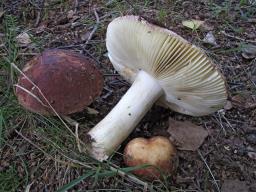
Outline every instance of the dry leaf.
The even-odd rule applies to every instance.
[[[251,6],[255,6],[256,5],[256,1],[254,0],[249,0],[248,2]]]
[[[248,192],[249,188],[246,183],[245,181],[235,180],[224,180],[224,182],[221,189],[222,192]]]
[[[208,32],[203,40],[204,42],[209,44],[212,45],[217,46],[216,40],[214,36],[212,31]]]
[[[242,51],[242,56],[246,59],[251,59],[256,58],[256,46],[251,44],[247,44],[243,46]]]
[[[188,121],[181,122],[179,121],[174,120],[170,118],[169,119],[169,125],[168,132],[169,132],[171,136],[170,139],[174,141],[177,145],[178,149],[182,150],[186,150],[195,151],[201,146],[205,139],[208,136],[208,132],[203,128],[204,127],[198,126]]]
[[[89,31],[87,31],[87,32],[81,35],[81,39],[82,41],[86,41],[89,37],[91,32]]]
[[[182,25],[188,28],[195,30],[199,28],[204,22],[205,21],[197,20],[191,19],[193,20],[188,20],[182,21]]]
[[[228,100],[225,105],[224,108],[225,110],[229,110],[233,108],[232,102]]]
[[[248,152],[248,155],[251,159],[256,160],[256,152]]]
[[[200,29],[202,29],[204,31],[210,31],[214,30],[214,26],[208,23],[204,22],[200,27]]]
[[[242,95],[241,93],[240,95],[236,95],[232,97],[232,104],[237,107],[244,109],[251,109],[256,107],[256,103],[252,100],[251,96],[250,96],[246,94]]]
[[[94,108],[86,107],[87,113],[92,115],[96,115],[99,114],[99,111],[95,110]]]
[[[251,144],[256,145],[256,129],[252,130],[251,130],[246,133],[245,137],[247,142]]]
[[[256,150],[253,148],[249,146],[246,148],[248,157],[254,160],[256,160]]]
[[[0,18],[4,15],[5,11],[0,10]]]
[[[69,10],[71,11],[68,11],[67,17],[68,19],[72,19],[75,13],[73,10]]]
[[[20,34],[16,37],[16,39],[18,43],[21,47],[25,47],[29,45],[31,42],[32,44],[32,41],[29,35],[27,34],[29,33],[24,32]]]

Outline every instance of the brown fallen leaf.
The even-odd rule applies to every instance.
[[[171,118],[169,118],[169,127],[167,131],[171,134],[170,139],[171,140],[176,144],[178,149],[183,150],[195,151],[201,146],[205,139],[208,135],[208,133],[203,127],[199,126],[196,125],[188,121],[180,122],[182,121],[177,121]]]
[[[246,59],[251,59],[256,58],[256,46],[251,44],[245,44],[242,49],[242,56]]]
[[[256,107],[256,102],[254,102],[251,96],[246,94],[239,94],[237,95],[236,95],[231,98],[233,106],[244,109],[251,109]]]
[[[229,110],[233,108],[232,102],[228,100],[225,105],[224,108],[225,110]]]
[[[27,47],[31,42],[32,44],[32,41],[28,33],[24,32],[20,33],[16,38],[17,42],[18,43],[20,47]]]
[[[256,129],[251,129],[253,130],[250,130],[245,134],[245,138],[247,142],[251,144],[256,145]]]
[[[207,33],[203,40],[203,42],[204,42],[211,45],[216,46],[217,46],[216,40],[214,36],[212,31],[211,31]]]
[[[5,11],[4,11],[0,9],[0,18],[4,15]]]
[[[86,107],[87,113],[92,115],[96,115],[99,114],[99,110],[98,112],[96,109],[88,107]]]
[[[221,190],[223,192],[247,192],[249,191],[249,187],[247,185],[245,181],[235,180],[224,180]]]
[[[68,19],[72,19],[75,13],[75,11],[71,10],[69,11],[68,12],[67,17]]]
[[[256,160],[256,151],[253,147],[249,146],[246,148],[248,157],[252,159],[252,160]]]

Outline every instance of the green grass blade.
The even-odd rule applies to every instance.
[[[79,183],[83,180],[87,178],[92,176],[93,178],[98,179],[104,177],[110,177],[114,176],[120,171],[127,173],[135,170],[145,168],[151,166],[149,165],[146,164],[142,165],[133,167],[129,167],[117,169],[116,171],[105,171],[100,173],[99,170],[101,169],[96,170],[96,173],[95,171],[91,171],[81,176],[76,179],[65,185],[61,188],[56,191],[57,192],[64,192],[70,189]]]
[[[91,171],[81,176],[76,179],[65,185],[61,188],[56,191],[57,192],[65,192],[79,183],[83,180],[93,175],[94,173],[94,171]]]
[[[119,170],[126,173],[131,172],[135,170],[142,169],[144,169],[148,167],[152,167],[153,166],[148,164],[145,164],[141,165],[132,167],[128,167],[117,169]]]
[[[4,142],[4,119],[2,110],[0,110],[0,148]]]

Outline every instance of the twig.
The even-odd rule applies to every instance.
[[[98,27],[100,23],[99,16],[96,10],[96,8],[92,9],[94,10],[94,14],[96,19],[96,24],[95,24],[93,29],[89,35],[89,36],[83,47],[83,49],[85,49],[87,45],[92,38],[94,34],[98,28]]]
[[[96,62],[98,66],[102,66],[101,62],[90,53],[89,51],[82,47],[82,48],[84,52],[85,53]]]
[[[215,185],[218,192],[222,192],[221,191],[217,182],[211,170],[206,161],[201,153],[199,149],[197,151],[200,157],[206,166],[213,180]]]
[[[217,112],[219,117],[220,122],[222,122],[221,118],[222,120],[222,118],[226,121],[228,126],[235,132],[236,132],[236,131],[228,120],[225,116],[225,114],[221,111],[223,110],[220,110]],[[221,125],[222,126],[224,127],[225,126]]]
[[[248,40],[235,36],[228,34],[224,31],[221,31],[222,34],[228,37],[233,38],[238,40],[247,42],[252,43],[256,43],[256,40]]]
[[[18,53],[18,56],[33,56],[38,55],[38,53]],[[0,56],[6,56],[9,54],[5,53],[1,53]]]
[[[58,162],[66,165],[70,165],[71,164],[64,161],[54,158],[53,156],[49,154],[37,145],[31,141],[31,140],[26,137],[20,132],[16,130],[15,131],[16,133],[26,141],[32,145],[43,153],[44,153],[44,155],[48,158]]]
[[[122,171],[117,168],[116,169],[112,163],[112,167],[110,164],[110,170],[114,171],[120,176],[129,178],[132,181],[143,186],[144,187],[144,191],[147,191],[148,187],[148,183],[144,182],[137,178]],[[64,161],[57,159],[53,157],[37,145],[31,141],[31,140],[26,137],[20,132],[16,130],[15,131],[16,133],[25,140],[36,148],[40,150],[42,152],[49,158],[55,161],[66,165],[70,165],[70,164]],[[85,164],[81,162],[71,158],[62,153],[58,150],[58,154],[59,153],[67,159],[72,162],[72,163],[81,165],[87,168],[92,168],[92,167]]]
[[[144,187],[144,191],[147,191],[148,187],[148,183],[145,182],[131,175],[129,175],[126,173],[122,171],[117,168],[113,167],[115,166],[110,166],[110,170],[114,171],[120,176],[125,178],[126,177],[130,179],[132,181],[143,186]]]
[[[75,137],[78,149],[80,153],[83,152],[81,148],[79,136],[78,132],[79,124],[78,122],[74,120],[67,116],[63,115],[62,114],[62,118],[72,126],[76,127],[75,128]]]
[[[42,0],[40,7],[36,7],[40,10],[37,11],[37,15],[35,25],[36,28],[38,26],[40,22],[42,17],[41,17],[43,12],[45,0]]]
[[[17,84],[12,85],[15,87],[17,87],[22,90],[35,99],[43,106],[48,108],[48,106],[43,103],[41,99],[40,101],[40,98],[39,98],[34,94],[30,91],[23,87]],[[35,88],[33,87],[31,90],[32,90]]]
[[[88,165],[84,164],[84,163],[77,160],[71,158],[67,156],[58,150],[57,150],[60,155],[61,155],[70,161],[71,163],[66,162],[59,159],[55,158],[51,155],[49,154],[37,145],[31,141],[31,140],[26,137],[20,132],[16,130],[15,131],[16,133],[29,143],[42,152],[47,156],[45,157],[47,157],[57,162],[70,166],[77,167],[73,164],[77,164],[87,168],[92,169],[92,167]]]
[[[79,0],[75,0],[74,9],[75,14],[76,13],[79,5]]]
[[[125,0],[125,2],[131,6],[135,14],[140,15],[141,15],[141,11],[136,8],[133,3],[130,2],[130,0]]]
[[[225,127],[223,126],[221,118],[218,112],[218,118],[215,115],[213,115],[215,118],[218,124],[218,122],[224,133],[225,137],[227,133]],[[213,118],[212,118],[213,119]],[[219,119],[218,119],[219,118]]]

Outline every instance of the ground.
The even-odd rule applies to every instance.
[[[0,0],[0,7],[0,146],[0,191],[52,191],[69,189],[69,191],[222,191],[235,191],[239,185],[239,191],[256,191],[256,84],[256,61],[255,57],[256,31],[256,2],[252,0],[213,1],[201,0],[182,1],[178,0],[154,1],[111,0],[107,1],[55,0]],[[108,162],[100,163],[92,159],[85,153],[78,150],[76,139],[59,118],[41,116],[25,110],[18,103],[15,95],[13,86],[17,81],[18,72],[17,68],[22,69],[26,62],[38,53],[47,48],[58,48],[79,52],[93,59],[105,78],[103,93],[89,106],[100,113],[90,113],[85,110],[70,117],[79,123],[79,138],[85,141],[87,131],[108,113],[130,86],[125,80],[116,73],[106,55],[105,38],[106,28],[109,22],[120,15],[134,14],[149,18],[177,33],[189,41],[202,48],[216,64],[225,77],[227,82],[229,103],[224,109],[205,117],[192,117],[180,114],[155,105],[146,115],[119,150]],[[162,181],[149,182],[142,179],[136,180],[127,176],[120,176],[111,167],[125,167],[122,158],[122,152],[126,143],[133,138],[141,136],[148,137],[155,135],[169,136],[167,130],[169,117],[180,121],[187,120],[204,127],[210,134],[200,148],[194,152],[178,150],[179,165],[176,172]],[[192,19],[205,21],[204,26],[197,29],[191,29],[182,25],[182,21]],[[206,43],[202,40],[210,30],[216,39],[216,45]],[[20,44],[16,37],[23,32],[29,34],[29,44]],[[249,45],[253,48],[249,59],[245,54]],[[129,175],[130,169],[121,169]],[[76,130],[70,126],[72,133]]]

